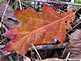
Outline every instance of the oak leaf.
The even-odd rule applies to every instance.
[[[43,12],[36,12],[35,10],[30,8],[26,10],[19,10],[14,13],[15,17],[19,20],[20,20],[20,24],[19,28],[15,29],[12,30],[13,34],[17,34],[16,35],[15,37],[18,39],[15,39],[11,41],[10,40],[11,48],[13,48],[13,50],[17,51],[15,52],[22,54],[23,56],[26,52],[31,46],[31,44],[37,45],[42,44],[50,43],[53,42],[54,37],[55,38],[59,40],[59,42],[63,43],[65,41],[66,35],[66,29],[71,29],[70,21],[71,22],[73,22],[75,18],[75,13],[73,12],[61,13],[55,9],[54,9],[48,5],[47,4],[43,4]],[[16,42],[13,42],[14,41]]]

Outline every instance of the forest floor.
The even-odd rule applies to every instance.
[[[69,57],[69,59],[73,59],[69,61],[80,61],[81,59],[81,30],[78,29],[68,37],[70,37],[70,43],[67,47],[66,50],[71,53]],[[11,7],[8,9],[7,10],[5,17],[6,18],[10,16],[14,17],[13,16],[11,12],[13,11],[11,8]],[[1,16],[5,6],[5,4],[0,4],[0,16]],[[58,61],[64,61],[61,59],[58,60],[57,58],[53,59],[55,58],[51,59],[46,59],[43,61],[55,61],[53,60]]]

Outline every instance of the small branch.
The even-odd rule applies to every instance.
[[[20,10],[22,10],[22,4],[20,0],[18,0],[20,6]]]
[[[63,57],[66,51],[66,48],[65,48],[61,57]]]
[[[8,57],[10,61],[14,61],[11,56],[8,56]]]
[[[70,52],[69,52],[65,60],[66,61],[67,61],[70,55]]]
[[[57,1],[52,1],[46,0],[48,1],[44,1],[40,0],[42,1],[38,0],[40,1],[36,0],[38,1],[33,0],[36,2],[48,3],[54,3],[61,4],[65,4],[77,6],[81,6],[81,4],[73,3],[74,2],[69,2]]]
[[[10,0],[9,0],[7,4],[3,13],[1,22],[3,22],[4,17],[7,9],[10,2]]]
[[[81,22],[81,21],[75,25],[72,29],[67,32],[67,36],[69,32],[78,26]]]

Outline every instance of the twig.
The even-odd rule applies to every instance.
[[[14,61],[11,56],[8,56],[8,57],[10,61]]]
[[[56,1],[48,1],[50,0],[44,1],[39,1],[33,0],[36,2],[48,3],[53,3],[64,4],[72,5],[77,6],[81,6],[81,4],[74,3],[72,2],[68,2]]]
[[[22,10],[22,4],[20,0],[18,0],[20,6],[20,10]]]
[[[34,49],[36,52],[40,60],[41,61],[42,61],[41,57],[38,52],[36,48],[33,44],[31,44]]]
[[[70,55],[70,52],[69,52],[65,60],[66,61],[67,61]]]
[[[3,13],[1,22],[3,22],[4,17],[7,9],[10,2],[10,0],[9,0],[7,4]]]
[[[67,48],[65,48],[61,57],[63,57],[65,53],[66,49]]]
[[[76,24],[72,29],[67,32],[67,34],[72,30],[78,26],[81,22],[80,22]]]

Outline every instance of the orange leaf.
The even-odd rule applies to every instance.
[[[21,24],[20,22],[20,27],[17,29],[13,29],[13,33],[19,35],[19,37],[14,44],[11,40],[12,44],[12,46],[11,46],[16,52],[24,55],[28,49],[30,46],[31,48],[31,43],[35,45],[43,44],[46,43],[50,43],[54,41],[51,41],[55,38],[57,38],[62,44],[65,40],[66,36],[66,29],[70,29],[71,27],[71,25],[69,23],[74,21],[75,15],[75,13],[73,12],[68,12],[64,14],[62,12],[60,15],[60,12],[54,9],[46,4],[42,5],[44,6],[44,8],[43,12],[37,12],[34,10],[30,8],[26,10],[19,10],[14,13],[15,17],[19,20],[20,20]]]

